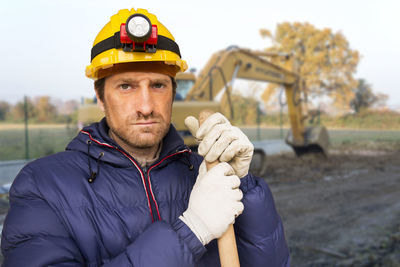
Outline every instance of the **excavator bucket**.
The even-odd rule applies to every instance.
[[[293,136],[290,130],[286,139],[286,143],[290,145],[293,149],[297,156],[301,156],[307,154],[320,154],[326,157],[327,155],[329,144],[329,138],[328,133],[326,127],[322,126],[313,126],[305,128],[304,137],[304,144],[300,145],[293,142]]]

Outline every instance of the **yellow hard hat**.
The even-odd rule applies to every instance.
[[[182,60],[180,55],[179,46],[175,43],[175,39],[165,26],[158,21],[156,16],[143,9],[123,9],[111,17],[110,21],[104,26],[95,39],[91,52],[91,64],[86,67],[86,76],[95,80],[102,78],[112,73],[114,69],[129,69],[129,65],[145,69],[151,69],[151,67],[160,68],[160,66],[173,76],[178,72],[184,72],[187,68],[186,61]],[[150,67],[148,63],[152,63]]]

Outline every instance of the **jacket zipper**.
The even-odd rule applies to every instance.
[[[147,179],[145,179],[146,192],[150,192],[152,197],[150,199],[149,197],[150,205],[150,210],[152,218],[152,222],[154,222],[160,220],[161,220],[158,210],[157,204],[154,198],[154,196],[152,192],[151,187],[148,170],[147,166],[143,168],[143,173],[146,173],[147,175]]]
[[[153,222],[155,221],[162,220],[160,215],[157,202],[155,199],[152,188],[151,184],[150,171],[154,168],[161,164],[165,159],[169,158],[178,154],[179,154],[191,151],[188,149],[182,149],[184,150],[178,151],[163,158],[157,163],[151,166],[147,169],[147,181],[149,190],[152,197],[151,206],[153,218]],[[152,209],[155,208],[155,211]]]
[[[90,139],[100,145],[115,149],[121,153],[131,161],[138,170],[141,176],[143,185],[144,187],[148,202],[151,217],[153,222],[157,221],[161,219],[157,203],[154,196],[151,185],[150,173],[151,169],[152,169],[162,163],[166,159],[175,155],[187,152],[190,152],[190,149],[185,149],[174,153],[167,156],[160,160],[157,164],[153,165],[147,169],[146,167],[143,172],[141,167],[136,163],[136,161],[122,150],[109,144],[100,142],[93,138],[90,133],[85,131],[81,130],[81,132],[89,136]],[[144,175],[147,171],[147,179],[145,179]],[[149,191],[151,195],[151,199],[149,195]]]

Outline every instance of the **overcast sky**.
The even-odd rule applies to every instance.
[[[92,81],[85,77],[84,70],[90,59],[90,51],[94,38],[100,30],[120,8],[145,8],[156,15],[161,22],[171,31],[180,47],[183,58],[188,62],[190,68],[201,69],[210,57],[212,53],[232,45],[254,49],[263,49],[269,44],[259,36],[259,28],[276,29],[276,24],[286,21],[308,22],[319,28],[331,28],[334,32],[341,31],[349,41],[351,48],[359,51],[362,56],[355,78],[365,78],[373,87],[375,91],[387,94],[391,97],[388,102],[391,107],[400,107],[400,51],[400,36],[399,32],[400,20],[400,1],[392,0],[371,1],[349,0],[324,1],[316,0],[243,1],[223,0],[184,1],[172,0],[135,1],[121,0],[70,0],[66,1],[44,0],[21,0],[9,1],[3,0],[0,9],[0,22],[2,61],[0,65],[0,100],[6,100],[14,103],[25,95],[32,96],[48,95],[65,100],[93,96]]]

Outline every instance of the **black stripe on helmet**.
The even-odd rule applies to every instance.
[[[124,46],[123,45],[120,41],[120,32],[116,32],[114,35],[96,44],[91,50],[91,61],[98,55],[110,49],[120,49]],[[177,54],[181,57],[179,47],[176,42],[171,39],[161,35],[158,35],[157,44],[156,48],[162,50],[167,50],[173,52]],[[133,51],[136,52],[138,51]]]

